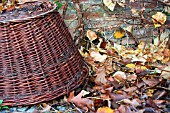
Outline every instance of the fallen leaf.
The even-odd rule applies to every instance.
[[[129,26],[128,26],[124,28],[123,29],[131,33],[132,33],[132,30],[133,26],[131,25]]]
[[[127,99],[129,97],[125,94],[110,94],[110,97],[113,101],[114,102],[120,101],[124,99]]]
[[[121,28],[117,28],[119,29],[115,30],[114,35],[113,33],[114,38],[119,39],[124,37],[125,35],[125,31]]]
[[[68,99],[66,100],[69,102],[71,102],[71,100],[74,96],[74,91],[72,91],[69,95]]]
[[[43,110],[39,111],[42,113],[49,112],[51,108],[51,106],[50,106],[45,103],[43,103],[43,108],[44,106]]]
[[[0,3],[0,12],[1,14],[4,9],[4,7],[2,3]]]
[[[132,75],[128,75],[127,78],[128,81],[135,81],[137,79],[137,75],[135,74],[130,74]]]
[[[146,94],[148,97],[153,97],[153,95],[154,89],[148,89],[148,92],[147,90]]]
[[[166,67],[162,70],[164,70],[161,74],[160,76],[164,78],[165,79],[170,80],[170,65]]]
[[[117,2],[121,7],[125,7],[126,4],[124,3],[127,1],[123,0],[118,0]]]
[[[132,113],[132,112],[129,106],[124,105],[120,105],[120,107],[118,109],[120,113]]]
[[[151,87],[152,87],[158,84],[159,82],[159,81],[153,78],[149,79],[143,79],[144,82]]]
[[[115,80],[119,82],[124,82],[122,81],[126,80],[126,74],[125,73],[121,71],[117,71],[116,74],[115,72],[113,76]]]
[[[113,73],[114,69],[113,71],[113,65],[112,61],[113,59],[112,58],[108,58],[108,60],[107,58],[104,64],[105,64],[106,73],[108,74]]]
[[[128,99],[124,99],[123,102],[127,104],[129,104],[135,107],[139,106],[140,105],[134,98],[132,101]]]
[[[135,67],[135,70],[137,74],[140,73],[144,72],[147,68],[145,66],[141,66],[139,65]]]
[[[86,34],[90,41],[92,41],[98,38],[97,37],[97,36],[95,32],[90,30],[87,30],[87,34]]]
[[[106,77],[105,67],[103,65],[101,68],[100,66],[97,70],[96,68],[96,72],[95,76],[96,74],[95,83],[98,84],[102,84],[100,83],[105,84],[106,84],[107,80],[105,77]]]
[[[161,12],[157,12],[156,14],[152,15],[152,18],[155,28],[159,27],[164,24],[167,18],[167,16]]]
[[[123,89],[125,90],[123,91],[129,92],[133,92],[138,88],[134,86],[132,87]]]
[[[108,107],[100,107],[102,108],[98,108],[97,113],[114,113],[114,110]]]
[[[146,62],[146,58],[142,57],[138,56],[140,57],[134,56],[133,55],[132,62],[141,62],[143,64]]]
[[[166,48],[165,48],[163,52],[164,56],[166,57],[170,57],[170,49]]]
[[[131,64],[128,64],[125,66],[131,69],[130,72],[134,72],[135,68],[135,64],[129,63]]]
[[[165,30],[165,31],[161,33],[160,38],[161,41],[166,41],[164,40],[168,39],[169,35],[170,35],[170,31],[169,30]]]
[[[104,5],[108,7],[108,9],[111,9],[109,10],[114,11],[116,4],[116,2],[113,3],[112,0],[103,0]]]
[[[169,6],[165,6],[165,12],[169,13],[170,15],[170,7]]]
[[[106,60],[107,56],[106,54],[101,55],[99,52],[100,51],[94,50],[90,50],[89,52],[91,57],[94,58],[95,61],[104,62]]]
[[[82,90],[77,96],[73,96],[73,92],[72,91],[69,97],[69,100],[67,101],[72,102],[75,104],[79,107],[86,111],[88,111],[89,107],[91,109],[93,109],[94,106],[93,101],[87,98],[82,98],[82,96],[86,96],[85,95],[90,93],[84,90]]]
[[[157,60],[161,60],[159,61],[163,60],[164,56],[163,53],[154,53],[153,58]]]
[[[158,106],[166,101],[167,100],[153,100],[154,103]]]
[[[139,110],[133,113],[144,113],[145,111],[145,109],[140,109],[142,110]]]

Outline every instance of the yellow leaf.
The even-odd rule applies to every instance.
[[[114,110],[108,107],[100,107],[102,108],[98,108],[97,113],[114,113]]]
[[[141,69],[146,70],[147,68],[145,66],[141,66]]]
[[[135,68],[135,64],[127,64],[126,67],[131,68]]]
[[[155,28],[159,27],[165,23],[167,18],[167,16],[161,12],[158,12],[154,15],[152,15],[152,20],[154,24]]]
[[[138,50],[143,50],[144,46],[145,46],[145,42],[140,42],[140,44],[138,46]]]
[[[0,11],[1,13],[4,9],[3,5],[4,4],[0,3]]]
[[[135,64],[127,64],[126,67],[130,68],[130,72],[134,72],[135,68]]]
[[[120,29],[115,30],[114,35],[113,33],[114,38],[119,39],[124,37],[125,36],[125,32],[122,28],[118,28]]]
[[[154,89],[149,89],[147,93],[146,92],[147,96],[152,97],[153,95]]]

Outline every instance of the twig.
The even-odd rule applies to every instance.
[[[68,1],[66,1],[66,3],[63,9],[63,13],[62,14],[64,20],[65,18],[68,7]]]
[[[163,87],[159,86],[156,86],[156,88],[164,89],[165,90],[170,91],[170,88]]]
[[[73,105],[76,109],[77,111],[78,109],[79,113],[84,113],[81,111],[82,110],[77,107],[76,106],[74,103]]]

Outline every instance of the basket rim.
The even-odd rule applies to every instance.
[[[52,9],[45,12],[41,13],[37,15],[24,18],[17,19],[13,19],[0,21],[0,23],[4,23],[13,22],[19,22],[28,20],[40,17],[54,11],[57,7],[57,5],[53,2],[49,1],[48,3],[49,3],[53,4],[53,8]],[[36,2],[38,1],[33,1]],[[42,1],[41,0],[41,2],[42,2]]]

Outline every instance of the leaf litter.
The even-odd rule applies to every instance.
[[[136,48],[127,47],[119,44],[110,42],[103,39],[99,46],[90,41],[88,45],[90,47],[82,46],[79,50],[86,62],[89,67],[91,73],[90,74],[88,84],[86,90],[90,93],[83,98],[90,99],[93,104],[89,109],[88,107],[88,112],[107,113],[159,113],[163,112],[167,113],[170,112],[170,102],[169,104],[170,96],[170,84],[169,86],[170,80],[170,50],[166,46],[166,44],[162,41],[165,39],[160,39],[160,43],[154,43],[149,45],[145,45],[145,42],[140,42]],[[97,37],[93,33],[94,38],[89,38],[89,40],[94,39],[99,39],[103,37]],[[161,37],[167,37],[167,32],[165,33],[163,32]],[[80,104],[77,104],[77,102],[73,102],[78,108]],[[86,106],[82,106],[81,109]],[[94,33],[96,31],[91,31]],[[94,56],[94,51],[96,53]],[[81,98],[79,101],[81,102]]]
[[[82,44],[79,50],[81,54],[86,62],[89,68],[89,76],[86,85],[83,89],[83,91],[81,87],[70,93],[70,94],[59,99],[60,101],[55,100],[50,102],[42,103],[33,108],[26,107],[18,110],[24,112],[29,109],[31,109],[33,113],[44,113],[48,112],[53,113],[95,113],[162,113],[160,112],[166,113],[170,112],[170,50],[166,46],[162,38],[160,41],[160,43],[155,43],[145,46],[145,42],[141,42],[134,48],[124,46],[116,43],[112,43],[110,40],[106,41],[103,37],[98,37],[95,31],[88,30],[87,37],[88,45]],[[167,36],[167,32],[162,34],[163,37]],[[94,40],[98,40],[98,43],[94,43]]]
[[[59,101],[55,100],[51,102],[42,103],[36,106],[30,107],[32,108],[26,106],[21,112],[24,112],[29,110],[34,113],[54,112],[57,113],[85,113],[83,112],[92,113],[162,113],[166,113],[170,112],[170,51],[166,45],[167,40],[170,34],[170,32],[167,30],[161,33],[160,38],[161,39],[155,38],[153,44],[146,44],[146,42],[141,42],[134,48],[129,47],[116,43],[111,42],[110,40],[106,40],[95,33],[98,31],[87,30],[86,35],[87,38],[82,45],[79,50],[79,51],[84,58],[90,70],[89,79],[86,86],[84,89],[85,90],[77,89],[77,91],[72,91],[67,97],[65,96]],[[152,16],[152,20],[156,29],[165,23],[166,19],[166,15],[161,12],[158,12]],[[124,37],[127,32],[131,33],[132,26],[128,26],[130,27],[115,30],[114,34],[113,34],[116,39],[120,39]],[[116,3],[123,7],[124,5],[124,0],[121,2],[117,1],[113,3],[111,0],[104,0],[104,5],[106,5],[111,11],[114,10]],[[131,10],[134,15],[138,15],[138,12],[134,9]],[[165,10],[170,11],[167,6]],[[15,112],[19,110],[12,108]],[[1,7],[1,11],[5,10]]]

